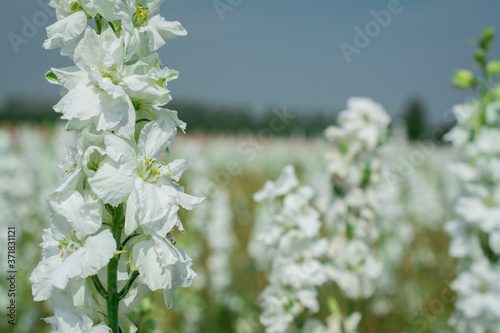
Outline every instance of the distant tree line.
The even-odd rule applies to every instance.
[[[236,134],[241,133],[257,133],[265,129],[271,129],[274,135],[290,136],[297,135],[312,137],[321,135],[327,126],[335,123],[337,111],[328,112],[320,111],[306,113],[300,110],[275,108],[257,115],[249,108],[237,106],[221,106],[184,100],[171,101],[168,107],[179,112],[179,117],[188,124],[188,131],[193,132],[202,132]],[[0,109],[0,121],[6,122],[37,122],[54,123],[60,121],[60,115],[52,110],[55,101],[41,100],[29,100],[18,98],[10,98]],[[427,115],[423,104],[420,100],[416,99],[409,102],[402,114],[402,118],[407,128],[407,135],[410,140],[421,140],[431,137],[431,130],[426,120]],[[278,115],[283,113],[296,116],[293,119],[288,117],[285,126],[275,127],[274,120]],[[449,129],[453,124],[448,124],[443,129]]]

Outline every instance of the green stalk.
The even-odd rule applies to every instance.
[[[126,284],[118,294],[119,301],[120,300],[121,300],[126,296],[135,280],[139,276],[139,272],[137,271],[133,271],[133,272]]]
[[[92,280],[96,289],[100,295],[107,299],[107,292],[105,288],[103,286],[97,275],[93,275],[95,276],[92,276]]]
[[[100,36],[102,29],[102,16],[99,14],[97,14],[95,18],[96,27],[96,31]]]
[[[108,289],[107,294],[108,327],[112,330],[113,333],[119,333],[118,318],[119,299],[118,295],[117,280],[118,265],[120,254],[115,254],[108,264],[107,285]],[[116,243],[117,252],[121,247],[121,236],[123,225],[123,204],[120,204],[114,211],[112,221],[112,233]]]

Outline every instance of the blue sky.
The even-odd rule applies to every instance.
[[[391,15],[390,22],[371,38],[368,46],[359,49],[359,54],[354,54],[348,64],[339,46],[342,42],[354,45],[355,27],[362,29],[374,19],[370,13],[388,9],[390,1],[378,0],[363,1],[301,0],[220,0],[233,10],[224,12],[222,21],[211,0],[167,0],[162,6],[162,13],[168,20],[179,20],[189,32],[188,36],[169,41],[160,52],[164,65],[181,71],[181,77],[169,86],[174,98],[195,100],[201,102],[247,106],[258,112],[269,106],[287,107],[312,112],[319,110],[330,112],[342,109],[349,96],[364,96],[373,98],[395,114],[414,96],[424,100],[435,124],[441,122],[443,114],[466,97],[465,93],[455,91],[449,84],[449,78],[456,68],[470,68],[473,50],[472,43],[484,26],[495,25],[499,28],[500,2],[492,0],[400,0],[400,13]],[[69,65],[70,61],[60,56],[57,51],[45,51],[41,46],[46,34],[40,27],[15,53],[8,36],[12,33],[22,36],[23,16],[32,23],[34,15],[44,11],[35,0],[4,1],[0,15],[0,27],[2,34],[0,92],[0,104],[13,95],[31,99],[39,98],[58,99],[58,88],[45,82],[43,75],[49,68]],[[496,47],[493,54],[500,58],[500,48]]]

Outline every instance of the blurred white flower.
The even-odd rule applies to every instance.
[[[46,300],[51,296],[54,288],[64,289],[71,278],[85,278],[96,274],[102,267],[106,266],[116,250],[116,244],[109,229],[101,227],[101,217],[99,204],[95,202],[85,202],[83,198],[78,192],[74,192],[70,197],[61,203],[48,201],[53,215],[53,222],[51,227],[43,231],[43,259],[35,269],[30,279],[33,285],[33,293],[35,301]]]

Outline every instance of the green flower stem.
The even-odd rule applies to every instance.
[[[122,244],[122,248],[126,245],[128,241],[137,236],[139,236],[139,234],[135,234],[128,236],[124,241]]]
[[[92,280],[96,289],[102,297],[103,296],[106,300],[107,298],[107,292],[106,290],[99,279],[97,275],[93,275],[95,276],[92,276]]]
[[[100,36],[103,27],[102,26],[102,16],[99,14],[97,14],[95,18],[96,27],[96,31]]]
[[[119,299],[118,294],[117,281],[118,265],[120,254],[118,253],[113,256],[108,265],[107,285],[108,289],[107,294],[108,327],[112,330],[113,333],[119,333],[118,318]],[[119,250],[121,246],[121,236],[124,219],[124,214],[123,204],[121,204],[113,211],[112,228],[112,233],[116,243],[117,250]]]
[[[139,272],[137,271],[133,271],[132,275],[129,278],[129,279],[123,288],[118,294],[118,299],[120,300],[124,298],[126,296],[135,280],[139,276]]]

